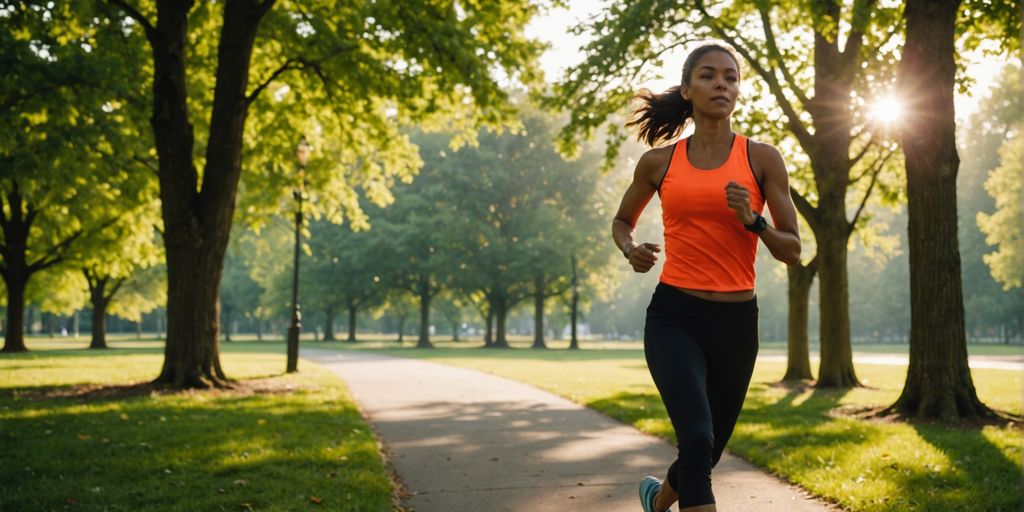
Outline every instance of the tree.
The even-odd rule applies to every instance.
[[[965,333],[956,214],[956,180],[959,163],[955,142],[955,124],[953,98],[956,68],[955,55],[956,31],[960,1],[938,2],[910,0],[905,7],[906,40],[899,72],[900,89],[906,92],[907,113],[901,131],[907,174],[911,312],[910,363],[904,388],[898,400],[882,413],[896,412],[909,417],[939,418],[948,421],[964,418],[994,416],[993,412],[978,399],[968,366]]]
[[[443,208],[441,202],[445,191],[436,169],[428,161],[420,175],[411,185],[397,187],[395,203],[382,211],[380,219],[374,222],[375,242],[373,252],[380,255],[376,260],[384,267],[381,278],[387,286],[405,290],[419,301],[419,332],[416,348],[433,348],[429,338],[430,314],[432,299],[449,287],[450,277],[457,271],[459,262],[455,252],[450,250],[452,210]]]
[[[999,152],[1002,164],[993,171],[985,183],[985,188],[996,201],[996,211],[990,215],[983,212],[978,213],[977,224],[986,234],[988,243],[997,247],[996,251],[984,256],[985,263],[989,266],[992,276],[1008,290],[1012,288],[1021,288],[1024,282],[1024,250],[1022,250],[1024,227],[1024,211],[1021,204],[1022,184],[1022,175],[1024,171],[1024,136],[1018,131],[1015,136],[1007,139]]]
[[[1014,336],[1020,337],[1024,332],[1024,293],[1021,289],[1005,290],[1003,284],[994,279],[991,269],[983,260],[992,247],[986,242],[987,235],[979,226],[978,213],[992,214],[997,211],[995,199],[985,190],[985,183],[995,170],[1005,163],[1000,154],[1020,127],[1020,119],[1024,114],[1024,93],[1020,79],[1021,67],[1009,63],[995,80],[999,87],[994,88],[989,96],[980,101],[978,110],[956,135],[961,144],[957,197],[960,222],[959,232],[963,282],[971,285],[964,288],[965,322],[969,339],[1001,332],[1004,343],[1009,343]]]
[[[224,272],[220,289],[220,297],[223,320],[225,341],[229,341],[233,323],[238,320],[239,316],[250,319],[256,319],[260,299],[263,289],[251,276],[252,271],[242,255],[241,242],[236,235],[232,239],[225,257]]]
[[[414,154],[407,140],[397,133],[399,123],[450,123],[460,130],[481,124],[499,127],[509,118],[504,96],[490,73],[500,68],[511,80],[533,81],[530,63],[540,48],[521,34],[536,8],[521,0],[506,0],[486,3],[424,2],[297,3],[269,0],[232,0],[227,2],[157,1],[155,11],[134,8],[127,0],[107,0],[119,16],[131,17],[144,34],[153,54],[152,123],[158,157],[168,274],[168,335],[164,365],[156,381],[196,387],[222,384],[225,376],[219,367],[218,332],[219,328],[218,291],[242,168],[242,148],[265,147],[266,159],[280,164],[244,166],[251,173],[282,174],[280,160],[268,151],[288,147],[275,155],[290,155],[295,135],[317,129],[341,135],[337,150],[375,180],[381,177],[379,154],[408,167]],[[250,109],[261,113],[255,121],[261,127],[276,125],[276,132],[293,134],[260,141],[245,138]],[[310,170],[310,185],[314,191],[346,168],[322,157],[320,179]],[[198,148],[192,119],[196,111],[209,114]],[[215,67],[195,69],[189,64]]]
[[[357,314],[359,310],[375,306],[381,300],[384,286],[374,280],[375,274],[381,274],[377,265],[382,256],[373,241],[377,233],[377,222],[371,229],[355,231],[347,226],[340,226],[324,221],[311,223],[309,243],[310,252],[308,260],[302,268],[303,303],[324,311],[325,318],[324,341],[334,340],[334,317],[341,309],[346,313],[348,330],[347,342],[355,342]]]
[[[738,111],[736,118],[748,133],[775,143],[788,158],[794,171],[791,192],[798,210],[814,232],[818,253],[792,274],[797,300],[805,296],[815,270],[819,278],[822,351],[818,387],[844,387],[858,385],[852,362],[848,307],[847,245],[879,175],[895,148],[881,144],[859,107],[888,81],[893,61],[888,45],[899,8],[876,5],[873,0],[857,0],[846,10],[839,2],[793,3],[778,9],[767,1],[698,2],[688,11],[673,2],[640,2],[614,7],[585,28],[597,36],[588,47],[589,55],[583,63],[569,70],[565,78],[555,86],[548,104],[569,108],[573,116],[558,138],[564,151],[573,151],[576,138],[590,136],[613,113],[619,111],[633,95],[632,85],[646,77],[646,63],[659,60],[667,50],[714,36],[732,46],[759,80],[754,80],[754,108]],[[615,141],[626,138],[620,127],[611,126],[608,154],[615,155]],[[848,197],[855,183],[863,187],[862,197]],[[855,214],[848,218],[849,205]]]
[[[0,120],[6,128],[0,136],[0,165],[4,170],[0,188],[0,272],[7,290],[7,316],[4,351],[24,351],[23,322],[26,290],[33,275],[67,262],[82,240],[104,230],[135,206],[150,176],[140,171],[147,163],[144,150],[147,141],[134,128],[140,111],[130,101],[132,77],[128,70],[136,55],[126,47],[122,27],[75,20],[80,5],[19,3],[10,6],[0,18],[0,56],[5,64],[6,77],[0,84]]]

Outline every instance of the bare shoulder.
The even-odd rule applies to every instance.
[[[769,179],[786,175],[785,164],[783,157],[776,147],[770,144],[750,139],[749,150],[751,162],[754,172],[758,175]]]
[[[650,183],[656,188],[661,183],[661,179],[669,164],[673,153],[674,145],[668,145],[663,147],[653,148],[645,152],[640,158],[636,166],[635,179],[643,179]]]

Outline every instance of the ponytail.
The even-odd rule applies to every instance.
[[[681,86],[676,85],[659,94],[642,88],[634,99],[639,104],[626,126],[631,128],[636,127],[638,140],[652,147],[662,142],[670,141],[679,135],[693,116],[693,108],[692,103],[681,96]]]
[[[682,98],[681,85],[672,87],[660,94],[642,88],[634,98],[638,105],[626,126],[630,128],[636,127],[638,140],[652,147],[664,142],[668,142],[678,137],[689,122],[693,120],[694,112],[692,102]],[[736,56],[729,48],[717,43],[701,45],[689,54],[683,65],[681,84],[689,84],[693,67],[702,56],[709,52],[720,51],[729,55],[740,69],[739,62]]]

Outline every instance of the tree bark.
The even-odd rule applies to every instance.
[[[579,349],[577,328],[578,310],[578,274],[575,253],[571,259],[573,275],[572,282],[571,315],[571,337],[569,349],[574,350]]]
[[[350,303],[348,306],[348,335],[347,342],[356,342],[356,331],[357,311],[357,307],[353,304]]]
[[[493,331],[494,311],[493,304],[489,304],[487,308],[485,334],[484,339],[485,347],[489,347],[493,345]]]
[[[168,322],[164,364],[155,382],[181,387],[225,386],[226,380],[219,363],[219,287],[240,174],[244,127],[248,105],[246,93],[252,49],[260,22],[273,2],[229,1],[224,4],[212,110],[201,189],[193,157],[194,133],[188,117],[186,67],[188,17],[193,1],[159,0],[157,4],[157,24],[147,29],[153,52],[154,67],[152,124],[156,142],[168,280],[167,318]]]
[[[10,271],[11,266],[8,262],[8,271],[4,274],[7,293],[5,344],[2,352],[9,353],[28,351],[24,341],[25,299],[25,293],[27,285],[27,275],[19,275],[15,272]]]
[[[496,326],[495,331],[495,339],[491,346],[495,348],[510,348],[506,336],[507,299],[502,295],[496,295],[493,307],[495,314]]]
[[[540,349],[547,349],[544,338],[544,309],[545,295],[544,297],[545,285],[543,274],[539,274],[534,278],[535,326],[535,334],[533,344],[531,348]]]
[[[910,417],[933,418],[951,421],[978,416],[996,416],[977,396],[968,366],[957,227],[956,183],[959,161],[956,149],[953,95],[955,87],[955,29],[960,0],[937,2],[909,0],[904,11],[907,38],[898,75],[898,83],[910,103],[901,135],[907,173],[911,316],[910,357],[906,381],[901,395],[889,409]]]
[[[24,338],[25,332],[25,294],[28,282],[33,272],[27,258],[27,246],[29,233],[35,214],[31,209],[26,213],[23,208],[23,202],[16,182],[6,198],[11,216],[7,217],[0,201],[0,225],[4,234],[3,242],[0,246],[0,276],[4,279],[7,290],[5,343],[2,352],[10,353],[27,351]]]
[[[330,303],[325,309],[324,334],[323,341],[336,341],[334,334],[334,317],[335,305]]]
[[[419,336],[417,342],[416,348],[434,348],[429,338],[429,324],[430,306],[433,295],[430,285],[425,282],[419,286],[420,312],[420,317]]]
[[[816,259],[805,266],[801,264],[788,266],[788,346],[787,369],[782,381],[797,380],[808,380],[813,379],[810,368],[809,351],[808,328],[809,295],[816,271],[817,263]]]
[[[404,328],[406,317],[401,315],[398,319],[399,320],[398,325],[398,337],[397,342],[401,344],[404,340]]]
[[[817,254],[820,264],[819,289],[820,313],[820,359],[819,376],[815,387],[824,388],[847,388],[861,385],[858,380],[853,365],[850,337],[847,259],[847,236],[830,236],[823,240],[819,237]]]

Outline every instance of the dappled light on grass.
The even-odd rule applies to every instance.
[[[149,375],[151,355],[134,355],[126,351],[61,358],[0,358],[0,367],[16,371],[0,371],[0,419],[4,426],[0,448],[11,463],[0,466],[0,478],[15,483],[0,496],[0,510],[59,510],[72,503],[86,510],[181,510],[312,509],[318,505],[344,511],[391,510],[392,484],[379,458],[377,443],[340,381],[332,374],[308,362],[300,374],[266,378],[282,365],[279,355],[231,353],[225,360],[229,375],[263,377],[239,383],[241,389],[178,392],[122,398],[84,399],[79,397],[55,398],[15,392],[16,377],[32,376],[37,390],[71,390],[83,386],[64,374],[77,363],[86,374],[111,382],[101,371],[105,363],[115,375]]]

